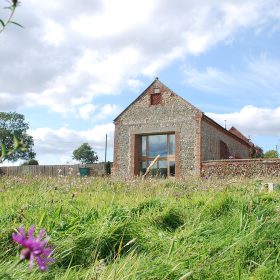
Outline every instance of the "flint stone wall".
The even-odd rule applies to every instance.
[[[246,159],[250,158],[250,148],[246,145],[237,140],[234,136],[231,136],[220,129],[207,122],[206,120],[202,119],[201,126],[201,141],[202,157],[202,161],[215,160],[221,159],[220,150],[220,141],[222,141],[228,145],[230,155],[236,158]]]
[[[219,178],[240,176],[243,177],[249,177],[247,178],[254,177],[258,178],[261,177],[280,177],[280,159],[234,159],[231,160],[206,161],[202,162],[202,169],[201,176],[206,177],[217,177]]]

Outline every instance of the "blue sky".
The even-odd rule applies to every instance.
[[[194,1],[170,0],[98,0],[94,1],[54,0],[44,1],[24,0],[16,12],[15,20],[25,27],[10,26],[1,34],[0,69],[0,111],[15,111],[24,114],[30,125],[30,134],[34,136],[36,154],[40,164],[63,164],[73,162],[71,158],[73,150],[83,143],[88,142],[103,161],[106,132],[109,140],[109,159],[112,160],[114,126],[112,120],[125,108],[157,77],[170,88],[222,125],[226,119],[228,128],[234,126],[265,150],[274,149],[276,145],[280,146],[280,8],[280,0],[200,0]],[[0,18],[5,18],[6,10],[0,10]]]

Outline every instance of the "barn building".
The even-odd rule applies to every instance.
[[[200,110],[176,94],[156,78],[136,99],[121,113],[115,118],[114,154],[113,175],[119,177],[131,177],[143,174],[158,154],[160,157],[153,167],[151,173],[163,176],[173,176],[180,177],[200,174],[202,161],[233,158],[245,159],[250,157],[252,143],[235,128],[230,131],[224,128],[208,117]]]

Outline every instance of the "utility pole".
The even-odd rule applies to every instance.
[[[107,174],[106,166],[107,160],[107,134],[106,132],[105,145],[105,161],[104,166],[106,176]]]
[[[226,126],[227,120],[224,120],[225,124],[225,129],[227,129],[227,124]]]

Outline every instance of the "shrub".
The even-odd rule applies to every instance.
[[[22,164],[23,166],[26,165],[39,165],[38,161],[35,159],[31,159],[27,161]]]

